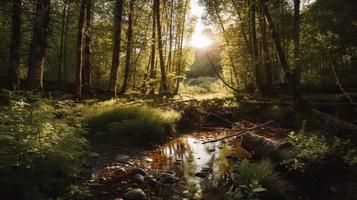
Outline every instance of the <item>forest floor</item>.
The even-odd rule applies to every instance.
[[[29,127],[23,130],[46,130],[32,139],[15,146],[15,141],[0,140],[6,153],[12,147],[38,150],[39,141],[45,146],[54,139],[63,137],[62,132],[64,124],[68,124],[65,130],[76,130],[83,126],[89,148],[85,150],[85,164],[75,160],[66,160],[68,156],[58,159],[61,154],[75,156],[80,153],[74,148],[74,143],[80,147],[80,137],[67,144],[58,153],[52,154],[53,149],[45,148],[42,158],[46,159],[43,165],[38,165],[41,174],[31,174],[32,177],[56,176],[57,170],[64,168],[63,173],[71,174],[70,167],[80,168],[81,173],[74,178],[79,187],[72,187],[70,191],[70,199],[126,199],[130,200],[151,199],[273,199],[325,199],[329,200],[346,199],[356,199],[357,195],[356,169],[357,159],[356,141],[354,135],[323,120],[317,120],[315,116],[297,114],[291,107],[290,97],[284,96],[266,99],[251,97],[242,98],[215,96],[207,97],[183,96],[170,99],[150,98],[144,99],[131,94],[116,100],[87,99],[80,103],[72,102],[66,97],[48,97],[9,93],[0,97],[1,104],[11,104],[2,108],[5,129],[10,139],[14,133],[12,122],[16,121],[16,128]],[[357,118],[356,113],[351,105],[338,95],[310,95],[309,100],[320,110],[354,125]],[[37,184],[49,184],[47,180],[37,179],[45,183],[38,183],[36,178],[32,178],[33,183],[20,187],[33,189]],[[37,129],[49,123],[53,125],[52,129]],[[51,194],[59,188],[54,184],[53,188],[48,187]],[[29,119],[33,119],[33,113],[37,116],[34,123],[28,123]],[[38,140],[41,134],[45,134],[46,140]],[[25,176],[18,179],[21,183],[29,177]],[[23,170],[28,170],[27,165]],[[9,178],[13,181],[10,173]],[[10,152],[5,155],[14,154]]]
[[[280,162],[282,160],[274,160],[271,153],[286,154],[287,138],[291,132],[299,131],[298,122],[289,105],[283,102],[289,102],[289,98],[278,102],[271,99],[267,100],[245,99],[238,105],[233,97],[223,98],[204,98],[183,97],[163,103],[155,103],[150,105],[159,108],[172,109],[182,113],[182,117],[176,125],[178,130],[174,135],[170,135],[165,142],[161,143],[150,142],[145,145],[138,145],[130,142],[120,146],[104,144],[98,145],[93,150],[95,156],[91,160],[91,164],[94,168],[94,174],[91,179],[85,182],[94,192],[94,199],[112,199],[119,198],[130,199],[130,196],[146,196],[150,199],[228,199],[223,195],[231,183],[227,180],[228,172],[245,159],[258,163],[261,158],[272,160],[281,177],[278,192],[262,199],[316,199],[322,197],[326,199],[354,198],[356,189],[355,179],[346,179],[342,185],[341,180],[334,175],[325,176],[334,169],[341,170],[339,165],[320,173],[314,171],[314,175],[296,173],[288,171]],[[248,134],[262,136],[257,141],[244,138],[239,136],[222,139],[220,138],[245,131],[249,129]],[[274,122],[258,128],[253,128],[270,120]],[[345,172],[333,172],[338,176],[347,176]],[[310,97],[320,103],[319,96]],[[330,101],[325,103],[335,102],[329,96]],[[330,107],[324,110],[331,111]],[[314,180],[312,185],[308,182]],[[219,140],[211,143],[212,140]]]

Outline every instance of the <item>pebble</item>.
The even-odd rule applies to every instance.
[[[128,155],[123,154],[119,154],[115,156],[115,161],[122,162],[124,162],[130,158]]]
[[[88,156],[88,157],[92,159],[99,158],[100,156],[100,154],[99,153],[91,152],[93,153],[89,153]]]
[[[146,176],[147,174],[147,173],[144,169],[140,168],[134,168],[131,173],[132,175],[139,174],[143,176]]]
[[[133,174],[132,181],[132,182],[140,185],[144,183],[144,176],[140,174],[135,174],[134,176]]]
[[[124,200],[142,200],[146,199],[146,196],[145,192],[141,189],[133,189],[129,191],[124,194],[123,197]]]

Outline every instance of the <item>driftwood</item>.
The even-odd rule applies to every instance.
[[[227,136],[213,140],[208,141],[204,142],[203,143],[203,144],[216,142],[219,141],[229,138],[244,135],[242,134],[248,133],[248,132],[259,128],[270,124],[274,122],[273,120],[266,122],[262,124],[249,128],[248,128],[237,133],[232,135]]]
[[[242,141],[241,146],[245,149],[251,152],[252,152],[254,158],[259,159],[266,157],[270,158],[273,162],[279,163],[285,160],[293,158],[297,155],[297,152],[295,148],[290,144],[286,142],[277,139],[273,139],[262,136],[252,133],[248,133],[243,135],[242,137]]]

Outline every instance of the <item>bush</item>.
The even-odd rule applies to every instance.
[[[268,192],[272,194],[279,192],[281,188],[281,184],[280,177],[277,172],[274,171],[274,165],[268,160],[263,160],[258,163],[252,163],[247,160],[244,160],[234,167],[233,173],[231,175],[233,186],[230,191],[226,195],[226,199],[232,200],[239,199],[256,200],[262,198],[263,194]]]
[[[83,157],[88,142],[82,136],[84,131],[79,124],[72,120],[71,124],[66,118],[59,118],[54,107],[46,102],[40,101],[30,104],[24,101],[12,101],[10,105],[1,109],[0,118],[0,188],[5,188],[0,193],[4,192],[8,195],[15,195],[24,196],[25,199],[45,199],[57,197],[64,194],[67,186],[72,183],[74,179],[80,172],[83,162]]]
[[[116,104],[112,102],[106,102],[85,110],[84,116],[84,120],[88,125],[95,138],[104,141],[119,141],[124,137],[130,138],[138,142],[157,141],[163,141],[174,127],[176,122],[179,118],[179,114],[175,112],[156,109],[145,106],[129,106],[121,104]]]
[[[340,160],[348,167],[354,168],[357,164],[357,151],[355,147],[347,140],[336,137],[329,139],[318,133],[305,133],[303,129],[300,133],[296,133],[292,132],[288,135],[288,142],[294,146],[299,154],[294,158],[287,160],[283,161],[283,163],[290,171],[294,171],[303,173],[308,172],[314,172],[314,170],[318,170],[332,161],[336,161]]]

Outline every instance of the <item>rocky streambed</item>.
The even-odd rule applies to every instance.
[[[229,133],[222,131],[200,131],[187,133],[175,138],[160,146],[156,145],[151,151],[126,148],[128,149],[117,149],[117,152],[111,148],[112,152],[107,155],[103,156],[98,153],[91,153],[90,157],[92,161],[93,171],[92,178],[85,183],[90,186],[94,194],[93,199],[118,199],[130,200],[153,199],[216,199],[219,192],[214,189],[219,184],[220,177],[224,176],[231,166],[232,162],[246,158],[250,158],[252,154],[240,147],[241,143],[240,139],[235,139],[212,143],[202,144],[207,141],[225,136]]]

